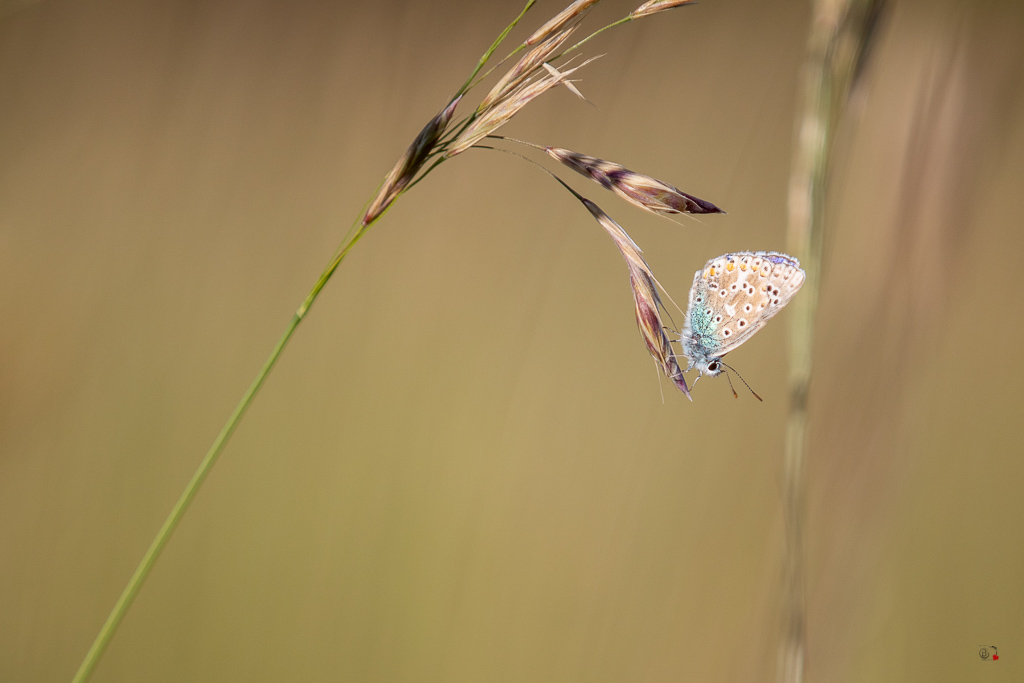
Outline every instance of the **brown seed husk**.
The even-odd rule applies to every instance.
[[[507,72],[484,98],[476,111],[481,112],[506,96],[534,74],[538,68],[554,55],[576,28],[572,27],[562,32],[554,34],[521,58],[512,69]]]
[[[641,251],[621,226],[590,200],[579,196],[581,201],[612,238],[626,260],[630,275],[630,283],[634,298],[636,320],[639,330],[647,348],[659,368],[687,397],[692,399],[681,369],[677,362],[661,316],[662,306],[653,274],[641,255]]]
[[[525,41],[525,45],[533,45],[539,43],[560,30],[600,0],[576,0],[540,28]]]
[[[638,207],[656,214],[674,214],[685,213],[692,214],[723,213],[723,211],[710,202],[686,193],[673,186],[651,177],[634,172],[616,163],[558,148],[546,147],[545,151],[553,158],[582,175],[588,177]]]
[[[523,82],[512,91],[480,113],[451,146],[445,156],[449,158],[461,153],[495,131],[510,120],[518,112],[531,101],[548,90],[566,82],[566,78],[579,69],[593,61],[594,57],[571,69],[562,72],[544,63],[545,69],[537,69],[534,77]]]
[[[412,181],[427,159],[449,123],[460,100],[460,96],[452,101],[424,127],[385,179],[379,192],[368,208],[361,223],[366,226],[381,215]]]
[[[697,0],[650,0],[640,6],[629,15],[633,19],[647,16],[678,7],[693,4]]]

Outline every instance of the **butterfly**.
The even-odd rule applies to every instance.
[[[684,355],[690,361],[687,370],[695,368],[703,375],[716,376],[724,371],[722,357],[748,340],[788,303],[804,283],[806,276],[797,259],[782,253],[767,251],[727,253],[710,260],[695,274],[690,292],[684,326],[680,338]]]

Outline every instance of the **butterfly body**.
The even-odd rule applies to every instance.
[[[695,368],[702,374],[714,376],[723,372],[722,357],[745,342],[790,301],[802,285],[806,277],[797,259],[779,252],[749,251],[726,254],[708,261],[702,269],[696,272],[690,292],[684,327],[680,339],[684,354],[690,360],[687,370]]]

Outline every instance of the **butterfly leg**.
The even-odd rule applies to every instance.
[[[734,395],[734,398],[738,399],[738,395],[733,386],[731,380],[731,378],[728,372],[724,373],[726,374],[727,380],[731,390]]]

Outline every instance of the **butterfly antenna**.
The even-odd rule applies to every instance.
[[[742,377],[733,367],[728,365],[721,361],[722,365],[730,370],[736,374],[750,392],[758,401],[763,402],[763,400],[749,385]],[[731,379],[730,381],[730,387],[731,385]],[[734,392],[735,395],[735,389]]]

